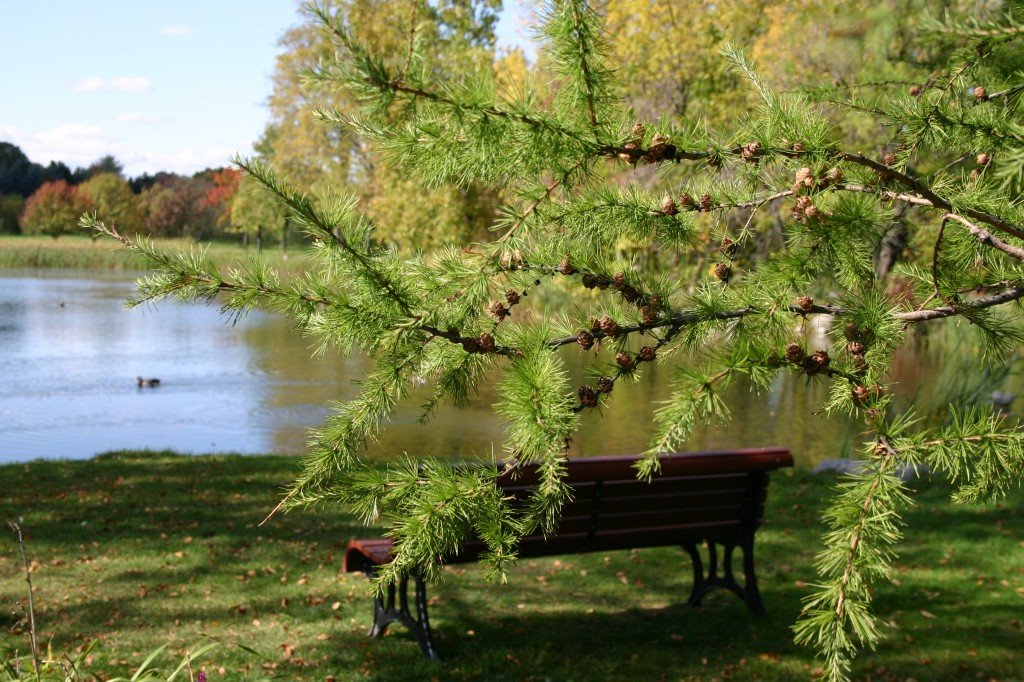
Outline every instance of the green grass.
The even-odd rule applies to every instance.
[[[66,235],[56,239],[46,236],[24,236],[0,235],[0,268],[64,268],[110,270],[116,271],[141,269],[142,263],[138,257],[118,248],[106,239],[93,239],[84,235]],[[217,242],[209,246],[209,255],[218,266],[223,267],[247,260],[248,252],[237,243]],[[279,248],[268,248],[262,252],[271,264],[281,270],[299,270],[305,266],[309,253],[305,248],[293,249],[286,260]],[[197,243],[184,239],[155,239],[154,244],[165,249],[197,248]]]
[[[159,645],[170,644],[167,664],[207,637],[254,647],[263,659],[230,645],[211,652],[199,665],[215,679],[243,679],[266,675],[279,679],[527,679],[809,679],[814,665],[809,652],[792,644],[789,629],[814,578],[812,564],[820,533],[818,520],[832,481],[792,470],[773,476],[765,524],[757,539],[760,584],[769,616],[754,618],[734,596],[721,592],[710,595],[699,610],[684,606],[692,575],[688,558],[676,548],[570,556],[521,562],[506,587],[485,583],[476,567],[453,566],[444,583],[432,589],[432,621],[443,662],[425,663],[411,637],[397,624],[382,641],[366,639],[371,607],[365,577],[339,572],[343,544],[352,536],[374,534],[338,512],[296,513],[257,526],[297,469],[297,460],[285,457],[175,456],[169,453],[128,453],[82,462],[38,462],[0,467],[0,519],[23,517],[35,585],[40,636],[61,651],[74,651],[97,639],[90,668],[101,675],[128,673]],[[937,483],[919,491],[895,574],[898,584],[881,586],[875,592],[877,610],[891,627],[879,649],[862,657],[855,671],[860,680],[1024,680],[1024,507],[1021,493],[990,509],[953,507],[946,500],[948,489]],[[25,584],[13,538],[0,541],[0,647],[25,651]]]

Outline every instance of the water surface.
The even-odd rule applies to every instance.
[[[164,303],[157,309],[123,310],[123,301],[133,288],[130,275],[72,271],[6,271],[0,273],[0,463],[40,458],[86,458],[114,448],[168,448],[183,452],[302,453],[307,429],[324,419],[327,401],[353,398],[365,362],[360,356],[311,358],[312,339],[304,338],[283,318],[255,311],[232,327],[213,306]],[[702,429],[690,440],[690,449],[777,445],[789,447],[800,464],[843,455],[844,443],[861,441],[857,428],[843,419],[826,419],[813,415],[827,395],[825,383],[780,373],[771,392],[758,395],[742,384],[732,386],[725,398],[735,418],[726,429]],[[370,450],[375,456],[388,457],[403,453],[472,456],[502,455],[504,425],[490,410],[497,398],[488,382],[467,409],[442,408],[428,426],[418,425],[419,407],[429,396],[429,387],[418,389]],[[571,452],[576,455],[635,453],[645,449],[651,437],[650,410],[670,395],[671,362],[647,366],[641,383],[618,382],[611,404],[601,412],[587,411]],[[573,374],[583,378],[589,356],[573,347],[562,350]],[[160,378],[159,388],[139,389],[135,382],[137,376]],[[911,376],[919,372],[922,360],[904,361]]]

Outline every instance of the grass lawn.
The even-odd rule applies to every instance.
[[[432,592],[432,618],[442,663],[424,662],[412,638],[397,624],[382,641],[365,638],[371,611],[365,577],[339,573],[343,543],[363,531],[352,518],[334,512],[294,513],[257,526],[298,468],[293,457],[184,456],[161,453],[126,453],[84,462],[38,462],[0,467],[0,520],[22,517],[36,586],[36,613],[42,642],[51,641],[55,651],[74,651],[97,639],[90,668],[100,676],[130,673],[156,646],[171,645],[161,660],[166,666],[211,637],[227,643],[193,666],[217,679],[464,679],[809,680],[814,664],[809,652],[792,644],[790,629],[814,575],[811,563],[819,545],[819,515],[833,479],[792,471],[773,475],[765,524],[757,539],[760,585],[769,616],[756,619],[731,593],[712,593],[699,610],[686,607],[692,569],[684,553],[676,548],[570,556],[521,562],[506,587],[485,583],[476,567],[455,566]],[[856,678],[868,680],[1024,680],[1024,496],[1018,491],[1004,503],[987,509],[954,507],[946,501],[949,489],[935,482],[918,491],[892,585],[878,587],[876,609],[889,624],[887,640],[857,663]],[[27,650],[25,583],[15,542],[9,536],[0,541],[0,648]],[[239,642],[260,652],[260,658],[235,646]]]
[[[0,268],[59,268],[119,270],[136,270],[142,267],[141,259],[119,248],[109,239],[93,239],[84,234],[80,235],[65,235],[55,239],[45,236],[0,235]],[[218,266],[224,268],[240,262],[246,262],[254,247],[249,252],[237,243],[215,242],[209,246],[208,255]],[[286,258],[278,247],[264,249],[263,253],[270,264],[281,270],[302,270],[311,250],[305,247],[293,248]],[[166,249],[186,249],[203,245],[188,240],[160,238],[153,241],[158,247]]]

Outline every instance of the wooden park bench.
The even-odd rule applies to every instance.
[[[572,501],[565,505],[557,533],[546,538],[541,535],[524,537],[518,545],[520,558],[674,545],[684,548],[692,558],[694,581],[688,604],[697,606],[706,594],[720,587],[734,592],[756,615],[764,612],[754,570],[753,538],[763,516],[769,471],[793,465],[791,454],[780,447],[717,452],[668,454],[661,458],[662,473],[648,483],[636,480],[634,465],[639,456],[616,456],[569,459],[567,481],[574,490]],[[428,616],[425,583],[414,574],[388,587],[386,597],[376,596],[370,637],[382,636],[391,622],[398,621],[411,630],[426,657],[437,658]],[[363,572],[372,577],[377,567],[390,562],[393,544],[391,538],[353,539],[346,548],[343,571]],[[514,478],[506,473],[497,479],[506,495],[522,499],[537,482],[536,466],[523,466]],[[486,548],[481,541],[466,542],[459,554],[444,558],[446,563],[474,562]],[[737,547],[743,550],[743,585],[738,584],[732,570],[732,553]],[[708,568],[705,575],[698,544],[707,544]],[[415,584],[414,615],[410,609],[408,584],[411,577]],[[724,549],[720,575],[717,545]]]

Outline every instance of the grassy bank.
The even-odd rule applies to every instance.
[[[56,239],[45,236],[24,236],[0,235],[0,268],[66,268],[122,271],[140,269],[141,260],[104,239],[94,240],[84,235],[66,235]],[[249,257],[246,249],[235,243],[220,242],[209,245],[209,255],[219,267],[226,267],[239,262],[243,262]],[[307,256],[305,250],[293,248],[286,258],[279,248],[265,249],[264,254],[271,264],[281,270],[300,270]],[[158,239],[154,242],[161,248],[171,249],[197,247],[195,242],[180,239]]]
[[[699,610],[684,606],[691,578],[689,560],[676,548],[572,556],[521,562],[507,587],[484,583],[476,567],[455,567],[432,593],[432,617],[443,662],[425,663],[412,640],[399,625],[383,640],[367,641],[370,607],[365,578],[338,572],[345,540],[367,531],[337,512],[294,514],[257,526],[297,467],[293,457],[186,456],[135,453],[82,462],[36,463],[0,466],[0,519],[23,517],[35,586],[40,638],[68,652],[98,639],[90,665],[101,674],[129,672],[155,647],[168,643],[175,657],[211,636],[227,643],[197,663],[215,679],[244,679],[267,675],[280,679],[545,679],[810,679],[813,662],[807,651],[793,645],[789,630],[812,578],[822,503],[832,481],[800,472],[778,473],[771,484],[766,525],[758,535],[758,571],[769,617],[753,618],[732,594],[713,593]],[[990,509],[952,507],[944,499],[949,491],[937,483],[919,492],[895,575],[899,585],[881,586],[875,593],[877,609],[889,624],[887,641],[857,664],[859,679],[1024,680],[1024,513],[1020,491],[1005,504]],[[0,647],[25,651],[27,636],[21,623],[26,590],[15,543],[7,536],[0,543]],[[259,658],[231,643],[244,643],[260,652]]]

